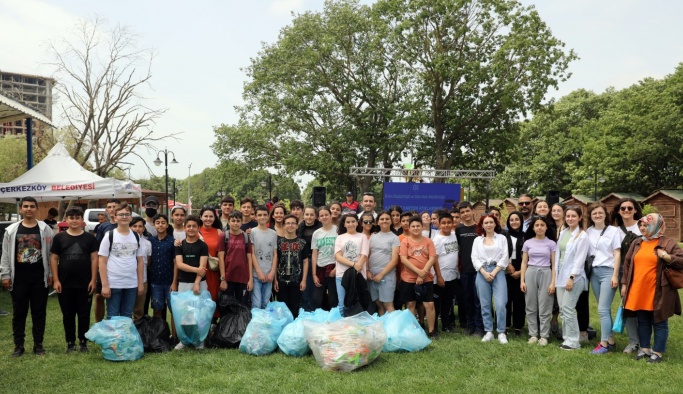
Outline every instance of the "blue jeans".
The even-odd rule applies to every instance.
[[[462,286],[462,291],[463,301],[465,305],[465,310],[467,318],[467,328],[470,330],[484,331],[484,327],[482,319],[480,303],[477,293],[476,286],[476,281],[477,273],[462,273],[460,278]]]
[[[342,285],[342,278],[338,277],[336,279],[336,287],[338,299],[339,303],[338,304],[339,311],[342,317],[343,315],[344,317],[344,306],[345,290],[343,286]]]
[[[106,300],[106,309],[107,319],[116,316],[132,317],[134,305],[137,295],[137,287],[133,288],[123,289],[111,289],[111,297]]]
[[[152,309],[155,311],[161,311],[165,310],[168,305],[169,310],[171,306],[170,297],[170,286],[164,285],[159,285],[151,284],[151,299]]]
[[[481,273],[477,273],[476,278],[476,287],[479,300],[484,329],[485,332],[493,332],[492,296],[495,304],[496,313],[497,331],[505,334],[506,326],[507,284],[504,271],[500,271],[494,278],[492,282],[488,282]],[[496,268],[495,264],[484,267],[485,272],[491,272]]]
[[[611,287],[611,278],[615,270],[611,267],[605,267],[599,266],[593,268],[590,280],[592,288],[598,304],[598,311],[601,327],[601,341],[607,342],[609,338],[613,336],[612,329],[613,322],[611,315],[611,306],[617,289]]]
[[[309,266],[309,272],[307,276],[306,289],[301,294],[301,298],[300,307],[307,311],[313,311],[312,305],[313,297],[313,290],[315,286],[311,272],[315,272],[315,268],[311,271]],[[310,263],[310,257],[309,260]]]
[[[651,349],[655,352],[660,353],[665,353],[668,336],[668,319],[657,323],[654,320],[654,316],[652,311],[644,311],[640,310],[636,312],[638,324],[638,331],[641,348],[650,348],[651,336],[654,328],[654,345]]]
[[[253,289],[251,295],[252,308],[265,309],[267,305],[270,300],[272,293],[272,282],[268,282],[264,283],[260,281],[257,277],[253,277]]]

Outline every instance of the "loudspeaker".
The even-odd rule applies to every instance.
[[[326,188],[321,186],[314,186],[313,188],[312,199],[313,204],[315,207],[319,207],[325,205],[326,203]]]
[[[559,191],[553,190],[549,190],[551,191],[547,191],[546,198],[546,203],[547,201],[549,207],[551,207],[555,204],[560,202],[560,196]]]

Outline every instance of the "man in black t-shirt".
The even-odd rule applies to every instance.
[[[456,229],[456,236],[459,247],[459,261],[460,265],[462,297],[458,297],[459,298],[459,314],[461,318],[463,311],[467,318],[467,334],[482,336],[484,335],[484,330],[479,300],[477,294],[475,283],[477,273],[473,266],[471,255],[474,241],[478,236],[476,232],[477,225],[473,218],[472,205],[468,202],[461,202],[458,206],[461,218],[461,223]]]
[[[25,217],[22,221],[8,226],[4,235],[2,255],[0,262],[0,275],[3,286],[11,291],[14,314],[12,320],[12,324],[15,347],[12,357],[21,357],[25,353],[24,345],[26,320],[30,307],[32,319],[32,332],[34,343],[34,354],[39,355],[45,354],[43,342],[45,328],[48,286],[52,284],[52,277],[49,267],[49,251],[53,235],[52,229],[45,223],[37,220],[37,201],[31,197],[25,197],[20,200],[20,213]]]
[[[79,207],[69,209],[65,214],[66,220],[69,226],[67,230],[55,235],[50,252],[50,261],[53,279],[53,286],[58,295],[59,304],[63,314],[63,322],[68,353],[75,351],[76,330],[75,319],[78,315],[78,335],[80,351],[85,353],[88,349],[85,334],[89,328],[92,299],[92,295],[96,287],[96,281],[98,262],[98,244],[95,236],[83,230],[83,212]]]

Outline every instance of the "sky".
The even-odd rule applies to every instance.
[[[155,126],[155,134],[181,133],[178,141],[170,140],[157,148],[173,151],[178,164],[169,165],[169,176],[181,179],[215,165],[218,160],[210,148],[214,139],[213,126],[237,123],[238,118],[234,107],[242,104],[242,88],[248,77],[242,70],[257,55],[263,43],[275,43],[281,29],[291,23],[293,13],[322,10],[323,0],[197,0],[193,2],[173,0],[160,1],[120,0],[115,1],[71,0],[0,0],[0,70],[14,72],[52,76],[54,71],[47,65],[46,43],[69,35],[77,19],[98,15],[107,18],[110,23],[126,25],[137,33],[139,46],[153,48],[156,54],[152,66],[152,90],[145,92],[147,105],[168,110]],[[533,5],[556,37],[577,53],[580,59],[570,64],[571,78],[549,93],[548,97],[559,98],[581,87],[599,93],[610,87],[625,88],[646,77],[661,78],[671,73],[683,59],[683,24],[679,22],[683,11],[683,2],[666,0],[522,0],[523,5]],[[162,176],[164,168],[152,165],[157,153],[142,151],[155,175]],[[150,176],[141,161],[130,170],[134,179]],[[59,127],[66,124],[55,107],[55,122]]]

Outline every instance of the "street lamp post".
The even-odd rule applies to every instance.
[[[603,177],[598,178],[597,169],[595,169],[594,172],[594,202],[598,201],[597,200],[597,188],[598,182],[603,183],[605,182],[605,178]]]
[[[279,187],[279,181],[275,180],[274,182],[272,179],[272,174],[268,173],[268,178],[267,182],[265,181],[261,181],[260,184],[263,188],[267,186],[269,191],[269,201],[272,201],[272,192],[273,182],[277,188],[278,185]]]
[[[165,194],[166,214],[168,215],[169,211],[168,202],[169,193],[168,188],[169,190],[168,175],[168,155],[169,153],[173,155],[173,159],[171,164],[178,164],[178,162],[176,161],[174,152],[167,150],[169,149],[165,149],[157,152],[157,157],[154,163],[156,166],[160,166],[162,163],[159,156],[160,153],[163,153],[164,157],[164,161],[163,162],[165,166]]]

